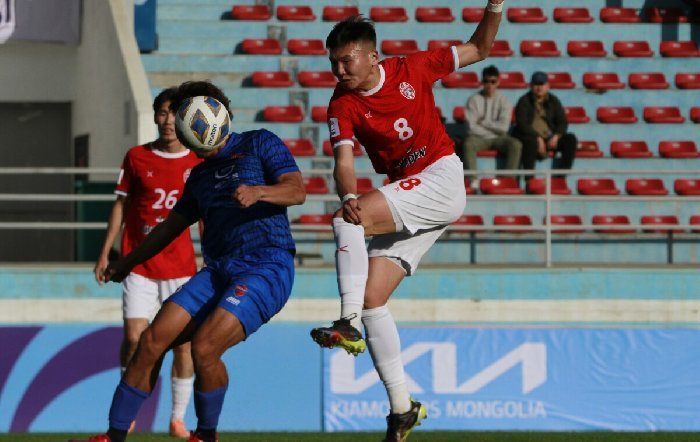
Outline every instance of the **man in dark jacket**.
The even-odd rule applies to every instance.
[[[576,135],[567,132],[568,124],[564,109],[558,98],[549,92],[549,84],[547,74],[539,71],[532,74],[530,91],[519,99],[516,106],[516,125],[512,134],[522,142],[522,154],[521,158],[522,168],[526,170],[535,170],[535,160],[542,160],[548,157],[550,151],[554,153],[552,169],[571,169],[574,160],[577,144]],[[526,180],[532,177],[527,176]]]

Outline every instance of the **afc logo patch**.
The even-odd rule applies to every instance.
[[[328,124],[330,135],[330,137],[336,137],[340,135],[340,131],[338,118],[333,117],[328,119]]]
[[[400,93],[407,99],[411,100],[415,99],[415,94],[416,96],[415,90],[412,85],[406,82],[402,82],[399,86]]]

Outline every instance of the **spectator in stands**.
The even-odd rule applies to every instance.
[[[438,114],[432,89],[433,83],[460,68],[483,60],[490,51],[502,17],[503,0],[489,0],[482,19],[468,42],[449,47],[380,60],[376,47],[377,35],[372,23],[360,16],[352,16],[336,24],[326,39],[332,71],[339,80],[328,107],[328,126],[334,150],[334,177],[341,207],[333,216],[333,230],[337,246],[336,263],[341,301],[340,318],[327,327],[313,328],[311,337],[322,347],[339,347],[355,355],[369,347],[373,363],[385,387],[390,404],[385,441],[404,442],[411,430],[427,416],[427,407],[410,396],[402,362],[398,330],[387,304],[389,298],[404,278],[415,271],[422,256],[451,223],[458,219],[465,208],[464,170]],[[387,174],[391,183],[358,197],[353,152],[353,136],[363,145],[376,171]],[[365,242],[365,235],[373,236],[368,247]],[[367,338],[366,344],[360,329],[363,324]]]
[[[206,265],[164,303],[154,320],[142,334],[138,347],[114,393],[109,415],[108,433],[88,438],[88,442],[124,442],[130,424],[154,388],[165,352],[177,343],[190,341],[195,372],[194,401],[198,421],[196,430],[190,434],[188,442],[214,442],[218,440],[216,430],[228,385],[228,373],[221,358],[226,350],[242,342],[282,309],[290,295],[293,281],[295,244],[291,234],[286,207],[304,202],[305,194],[302,176],[289,150],[279,138],[267,130],[259,129],[240,134],[231,133],[219,148],[197,154],[205,160],[192,170],[180,199],[168,214],[131,253],[107,266],[103,273],[104,281],[122,281],[135,267],[161,251],[201,218],[203,222],[202,251]],[[171,101],[173,110],[186,98],[197,96],[213,97],[229,109],[229,100],[219,88],[208,82],[198,81],[182,83]]]
[[[94,269],[95,276],[99,284],[104,283],[104,273],[109,263],[108,257],[117,237],[121,231],[121,252],[126,255],[143,241],[149,231],[168,216],[172,207],[182,194],[186,177],[201,160],[181,144],[175,135],[174,114],[170,109],[171,100],[177,88],[170,88],[162,91],[153,101],[154,117],[159,136],[155,141],[131,148],[124,157],[115,192],[117,196],[109,216],[106,236]],[[160,307],[163,301],[171,295],[196,272],[195,254],[189,232],[187,230],[165,250],[142,264],[133,268],[123,281],[122,306],[124,333],[120,353],[120,361],[123,372],[135,351],[141,335]],[[172,397],[172,411],[169,431],[171,436],[186,438],[189,434],[184,423],[184,415],[192,393],[194,374],[189,342],[173,348],[174,355],[171,375]]]
[[[477,166],[477,152],[487,149],[494,149],[505,156],[505,170],[516,170],[520,168],[520,164],[522,145],[518,139],[508,135],[513,107],[507,97],[498,91],[499,77],[499,70],[491,64],[482,70],[482,79],[483,89],[469,97],[466,107],[467,127],[467,136],[463,144],[465,163],[465,170],[475,170]],[[472,175],[470,184],[473,189],[478,189],[478,178]]]
[[[549,152],[553,152],[552,169],[571,169],[574,159],[578,140],[574,134],[567,132],[568,124],[563,106],[558,98],[549,91],[549,81],[546,73],[539,71],[532,74],[530,85],[530,91],[521,97],[516,104],[516,124],[512,134],[522,142],[522,168],[526,170],[534,170],[536,160],[543,160],[548,157]],[[526,180],[530,179],[533,175],[527,175]]]

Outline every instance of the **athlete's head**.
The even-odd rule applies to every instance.
[[[177,87],[171,99],[171,110],[176,111],[179,107],[180,103],[187,98],[199,96],[208,96],[214,98],[223,104],[228,111],[230,116],[234,117],[230,109],[230,100],[224,93],[222,90],[208,81],[187,81]]]
[[[377,67],[379,60],[378,53],[376,49],[376,33],[372,22],[360,15],[349,17],[335,25],[326,40],[326,46],[329,50],[329,56],[332,71],[337,78],[341,87],[348,90],[368,90],[375,86],[378,81],[378,72]]]
[[[174,124],[174,112],[170,107],[173,97],[178,89],[174,87],[170,87],[161,91],[156,97],[153,102],[154,118],[154,122],[157,126],[159,135],[159,139],[167,144],[173,143],[177,141]]]

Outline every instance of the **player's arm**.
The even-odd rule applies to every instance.
[[[337,192],[342,201],[343,215],[345,221],[358,225],[361,224],[360,211],[357,202],[357,182],[355,173],[353,145],[344,143],[335,147],[334,152],[335,161],[333,174]]]
[[[272,185],[258,186],[250,186],[242,184],[237,187],[234,193],[233,198],[244,208],[249,207],[259,201],[262,201],[277,205],[288,206],[303,204],[306,198],[306,194],[302,176],[299,171],[282,173],[277,179],[277,183]]]
[[[502,16],[501,8],[503,7],[503,0],[488,0],[487,6],[483,17],[469,41],[456,47],[460,68],[482,60],[488,56],[497,32]]]
[[[184,216],[172,210],[164,222],[158,224],[134,250],[126,256],[111,264],[105,269],[103,276],[105,281],[121,282],[131,270],[135,266],[146,261],[156,255],[181,234],[192,222]]]
[[[123,195],[118,195],[112,207],[108,220],[107,229],[104,241],[94,268],[94,272],[96,280],[100,284],[104,284],[104,272],[109,263],[108,259],[110,250],[113,246],[117,236],[121,230],[124,220],[125,209],[127,202],[127,197]]]

